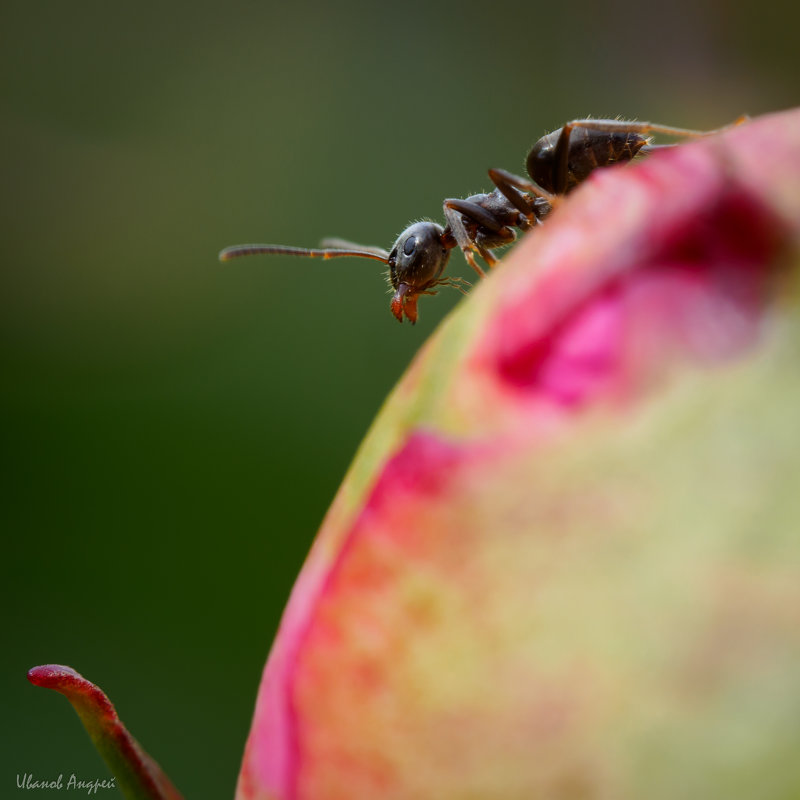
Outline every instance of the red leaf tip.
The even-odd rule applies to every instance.
[[[90,703],[96,715],[100,715],[112,719],[117,719],[117,714],[112,704],[103,691],[72,668],[64,665],[51,664],[34,667],[28,671],[27,678],[33,685],[57,691],[64,695],[73,703],[82,701]]]
[[[31,668],[27,674],[28,680],[34,685],[46,688],[55,688],[67,682],[84,681],[81,675],[70,667],[62,665],[49,664]]]

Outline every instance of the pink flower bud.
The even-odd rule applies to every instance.
[[[715,798],[789,797],[800,794],[800,437],[800,322],[796,297],[800,232],[800,111],[762,118],[716,136],[675,147],[628,167],[600,170],[521,243],[450,317],[411,366],[362,445],[298,579],[265,670],[238,786],[238,800],[356,798]]]

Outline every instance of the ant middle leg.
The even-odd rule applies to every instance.
[[[558,200],[557,196],[548,192],[532,180],[523,178],[500,168],[491,168],[488,172],[490,178],[502,195],[523,215],[529,226],[540,223],[541,205],[526,196],[525,191],[542,200],[546,201],[548,210],[554,206]]]

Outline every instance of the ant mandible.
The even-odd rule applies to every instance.
[[[510,244],[518,237],[515,229],[525,231],[540,224],[550,212],[560,196],[572,191],[597,168],[631,160],[636,156],[675,145],[653,145],[648,134],[662,134],[675,137],[697,137],[715,134],[732,126],[708,131],[697,131],[645,122],[603,119],[577,119],[544,136],[534,144],[527,156],[526,167],[529,178],[524,178],[500,169],[490,169],[488,174],[496,188],[489,193],[478,194],[462,199],[446,199],[443,204],[445,227],[429,221],[414,222],[401,233],[390,252],[378,247],[363,246],[339,239],[324,239],[319,249],[256,244],[239,245],[226,248],[218,254],[221,261],[254,254],[295,255],[327,259],[339,257],[361,257],[380,261],[388,266],[388,278],[394,293],[391,303],[392,314],[402,323],[404,315],[413,325],[418,318],[417,303],[419,295],[433,295],[439,286],[451,286],[463,292],[463,279],[442,276],[452,248],[458,246],[473,269],[482,277],[486,275],[473,256],[477,253],[490,268],[498,262],[491,250]],[[746,120],[743,116],[732,125]]]

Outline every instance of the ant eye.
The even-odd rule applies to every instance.
[[[410,235],[404,244],[403,251],[405,255],[411,255],[414,251],[416,244],[416,236]]]

